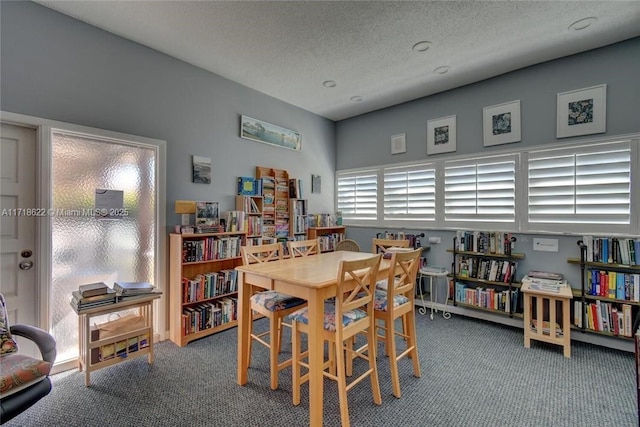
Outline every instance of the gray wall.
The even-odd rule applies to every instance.
[[[174,200],[219,200],[221,210],[233,209],[237,176],[254,176],[256,165],[288,170],[290,176],[303,179],[303,196],[309,200],[309,209],[313,212],[332,212],[334,200],[333,180],[335,169],[335,126],[333,122],[206,71],[81,22],[31,2],[0,2],[0,66],[0,109],[6,111],[143,136],[167,141],[167,225],[181,222],[174,212]],[[299,131],[302,135],[302,152],[288,150],[239,138],[240,118],[243,114]],[[191,183],[191,158],[194,154],[212,158],[212,185]],[[321,175],[324,182],[321,195],[311,194],[310,177],[312,173]]]
[[[523,69],[477,83],[428,97],[338,122],[336,126],[337,156],[337,170],[421,160],[426,158],[426,125],[428,120],[455,114],[457,118],[457,155],[477,153],[485,154],[497,150],[514,149],[598,137],[603,135],[556,139],[556,93],[607,83],[607,135],[619,135],[640,132],[640,121],[636,112],[640,96],[640,38],[634,38],[617,44]],[[579,268],[566,262],[567,257],[579,257],[578,236],[547,236],[517,234],[516,252],[525,253],[525,259],[519,263],[519,276],[533,269],[563,272],[575,288],[579,286]],[[521,101],[522,142],[483,148],[482,108],[518,99]],[[424,232],[428,236],[441,237],[443,243],[432,245],[427,255],[428,262],[451,267],[452,255],[445,250],[452,247],[453,232],[437,230],[404,230],[408,233]],[[370,250],[372,237],[386,229],[347,227],[347,236],[359,242],[363,249]],[[532,247],[534,237],[555,238],[559,239],[559,253],[533,252]],[[396,155],[390,155],[390,136],[399,133],[406,133],[407,153]],[[428,158],[441,159],[452,154],[439,154]]]

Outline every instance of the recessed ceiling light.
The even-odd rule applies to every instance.
[[[576,21],[569,26],[568,29],[571,30],[579,31],[585,29],[596,22],[597,22],[598,18],[596,17],[587,17]]]
[[[336,82],[332,80],[326,80],[328,81],[324,81],[322,84],[324,87],[331,88],[336,86]]]
[[[412,50],[418,52],[424,52],[428,50],[431,47],[432,43],[428,41],[421,41],[413,45]]]
[[[356,102],[360,102],[362,101],[362,97],[360,96],[352,96],[350,99],[351,101]]]
[[[441,66],[436,68],[432,71],[436,74],[441,74],[439,75],[446,74],[450,69],[450,67],[448,66]]]

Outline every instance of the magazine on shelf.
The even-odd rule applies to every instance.
[[[122,295],[145,294],[150,293],[156,288],[148,282],[127,282],[121,281],[119,282],[115,282],[114,286],[114,290],[118,292],[118,294]]]

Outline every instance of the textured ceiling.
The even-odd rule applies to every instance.
[[[373,1],[283,1],[84,1],[37,1],[45,6],[207,70],[309,111],[333,120],[339,120],[478,81],[530,65],[595,48],[640,35],[640,1],[440,1]],[[589,27],[579,31],[569,28],[575,21],[590,17],[597,18]],[[413,51],[411,46],[422,41],[430,41],[430,48],[424,52]],[[433,71],[442,66],[451,67],[445,75]],[[326,88],[322,83],[328,80],[336,81],[335,87]]]

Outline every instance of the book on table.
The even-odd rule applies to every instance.
[[[96,295],[88,297],[83,297],[79,290],[77,291],[72,291],[72,298],[70,302],[72,306],[76,311],[110,304],[117,302],[117,295],[116,291],[110,288],[107,288],[107,293],[102,295]]]
[[[114,287],[118,294],[124,296],[146,294],[153,292],[155,288],[154,286],[147,282],[141,281],[143,282],[115,282]]]
[[[78,291],[81,297],[89,297],[99,295],[104,295],[108,293],[109,288],[107,284],[103,282],[95,282],[97,283],[84,284],[79,286]]]

